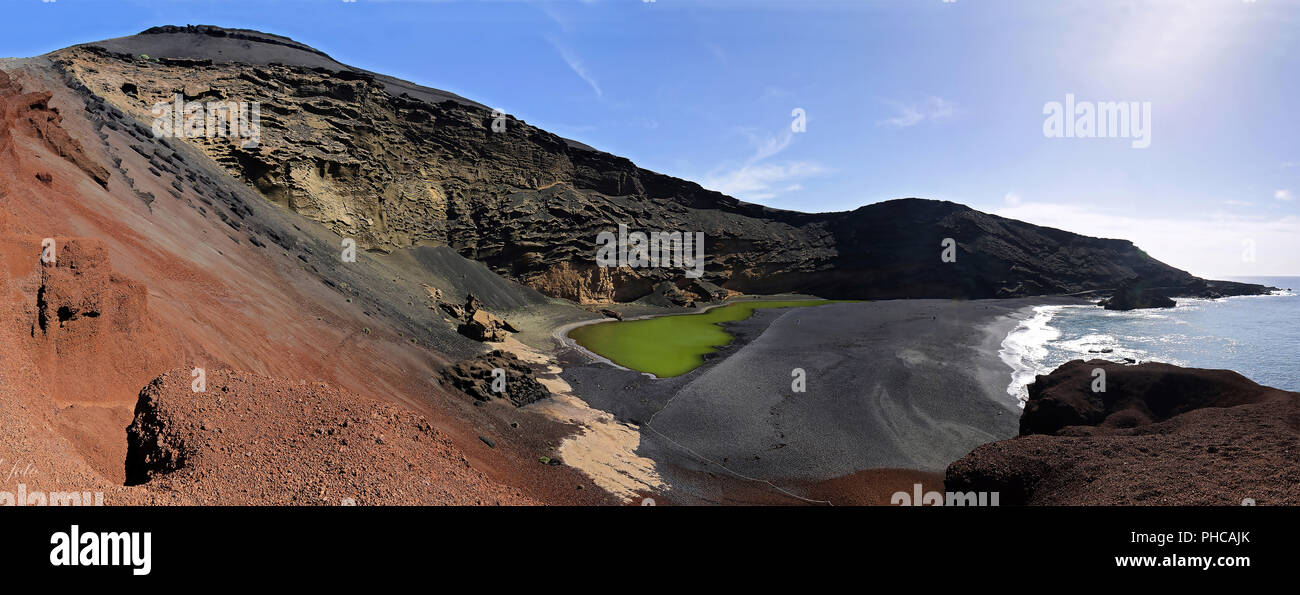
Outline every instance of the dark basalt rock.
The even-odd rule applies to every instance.
[[[1300,446],[1300,394],[1261,386],[1232,371],[1184,368],[1155,362],[1130,366],[1101,360],[1075,361],[1065,364],[1031,384],[1018,438],[983,445],[948,467],[944,486],[951,492],[1001,492],[1001,504],[1123,505],[1136,504],[1179,505],[1237,505],[1246,497],[1264,504],[1300,504],[1300,494],[1293,488],[1300,479],[1300,464],[1294,454]],[[1105,392],[1092,392],[1096,369],[1105,371]]]
[[[1149,287],[1148,284],[1137,279],[1130,279],[1118,288],[1110,298],[1103,300],[1098,304],[1109,310],[1127,310],[1151,308],[1172,308],[1176,306],[1176,302],[1162,293],[1162,289]]]
[[[1028,388],[1029,398],[1021,418],[1020,435],[1055,434],[1072,426],[1131,427],[1162,421],[1181,413],[1205,407],[1225,407],[1257,402],[1261,397],[1278,391],[1254,383],[1234,372],[1191,369],[1153,362],[1129,366],[1105,360],[1075,360],[1062,365],[1049,375],[1039,376]],[[1093,371],[1097,368],[1106,372],[1105,392],[1093,392]]]
[[[445,369],[441,373],[444,379],[452,386],[481,402],[488,402],[494,399],[507,399],[517,408],[548,397],[552,395],[547,388],[535,379],[532,369],[524,362],[509,352],[495,350],[488,353],[458,363]],[[493,381],[498,377],[492,373],[496,368],[504,371],[504,390],[499,393],[492,390]]]

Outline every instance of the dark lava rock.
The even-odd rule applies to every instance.
[[[652,293],[662,298],[673,305],[680,306],[686,306],[692,302],[689,296],[684,292],[672,281],[665,281],[658,284],[653,288]]]
[[[1109,299],[1103,300],[1098,304],[1109,310],[1128,310],[1150,308],[1172,308],[1176,306],[1176,302],[1167,296],[1163,291],[1168,291],[1164,288],[1150,287],[1149,283],[1144,282],[1137,279],[1130,279],[1120,286]]]
[[[1040,376],[1028,387],[1029,398],[1021,418],[1020,435],[1055,434],[1071,426],[1129,427],[1162,421],[1184,412],[1205,407],[1224,407],[1256,402],[1261,396],[1277,391],[1256,384],[1236,373],[1225,371],[1219,374],[1201,374],[1201,370],[1184,368],[1162,363],[1149,363],[1127,366],[1104,360],[1075,360],[1062,365],[1050,375]],[[1093,392],[1093,372],[1098,368],[1106,373],[1105,392]]]
[[[1300,493],[1293,489],[1300,477],[1296,453],[1300,447],[1300,394],[1261,386],[1232,371],[1183,368],[1157,362],[1131,366],[1100,360],[1075,360],[1038,379],[1030,386],[1019,437],[983,445],[949,466],[944,486],[951,492],[999,492],[1001,504],[1115,505],[1237,505],[1247,497],[1261,504],[1300,504]],[[1095,368],[1105,371],[1106,392],[1092,392]]]
[[[452,386],[473,397],[480,402],[487,402],[495,398],[505,398],[518,407],[549,397],[551,393],[547,388],[535,379],[532,368],[511,353],[499,350],[494,351],[460,362],[443,370],[441,374]],[[496,369],[504,370],[504,390],[499,393],[492,390],[493,381],[502,376],[493,374]]]
[[[457,332],[466,337],[483,342],[497,342],[505,340],[510,333],[519,332],[517,327],[506,321],[484,310],[482,302],[472,294],[469,294],[464,305],[441,301],[437,305],[452,318],[459,322]]]

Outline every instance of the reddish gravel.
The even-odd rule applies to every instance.
[[[522,505],[539,504],[516,489],[497,484],[472,467],[465,455],[421,416],[393,405],[349,394],[322,383],[295,383],[244,373],[217,370],[207,374],[205,392],[193,392],[190,370],[176,370],[159,377],[142,390],[134,420],[127,432],[129,447],[126,464],[129,483],[145,482],[151,496],[200,504],[250,505]]]
[[[892,500],[895,493],[902,492],[912,495],[917,484],[921,485],[921,492],[943,491],[944,476],[939,473],[905,469],[871,469],[857,472],[849,475],[814,483],[806,488],[805,495],[812,499],[828,501],[837,506],[881,506],[896,505]]]

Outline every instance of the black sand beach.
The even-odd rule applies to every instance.
[[[978,445],[1016,436],[1020,409],[1006,391],[1011,370],[997,357],[1001,342],[1033,305],[1080,302],[1062,297],[1001,300],[904,300],[826,305],[812,308],[758,311],[751,319],[726,325],[738,339],[697,370],[678,378],[660,379],[590,360],[584,352],[569,350],[562,354],[563,376],[591,406],[613,413],[621,420],[642,426],[639,454],[654,460],[660,473],[673,488],[670,497],[685,502],[719,502],[717,480],[730,477],[765,487],[776,495],[806,496],[805,486],[871,469],[905,469],[937,473]],[[806,373],[806,392],[792,391],[792,371],[799,367]]]

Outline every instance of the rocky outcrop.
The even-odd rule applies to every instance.
[[[1126,310],[1152,308],[1171,308],[1176,307],[1176,302],[1162,293],[1160,288],[1147,287],[1148,284],[1138,279],[1130,279],[1113,292],[1111,297],[1098,303],[1108,310]]]
[[[1002,504],[1120,505],[1239,505],[1247,497],[1261,504],[1300,504],[1294,485],[1300,480],[1300,464],[1294,456],[1300,446],[1300,394],[1261,386],[1231,371],[1182,368],[1168,364],[1148,363],[1131,366],[1100,360],[1069,362],[1031,384],[1018,438],[985,444],[948,467],[945,484],[949,492],[1000,492]],[[1093,391],[1100,376],[1094,370],[1104,371],[1104,391]]]
[[[517,328],[507,321],[492,314],[483,309],[483,303],[470,293],[464,305],[443,301],[438,301],[438,308],[448,315],[457,326],[457,332],[473,340],[484,342],[497,342],[504,341],[511,333],[520,332]]]
[[[483,403],[498,399],[506,399],[517,408],[551,396],[550,391],[535,378],[533,371],[527,364],[511,353],[500,350],[494,351],[460,362],[442,370],[442,376],[450,385]]]

